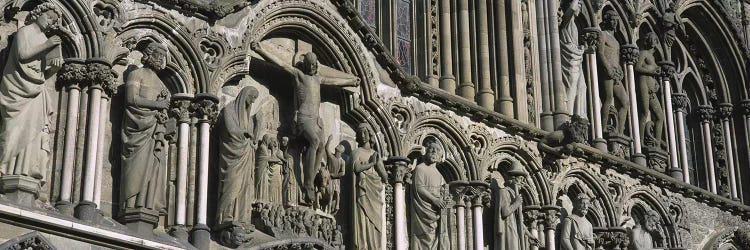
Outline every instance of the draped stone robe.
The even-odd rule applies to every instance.
[[[418,250],[425,249],[449,249],[449,243],[447,231],[440,223],[442,211],[433,205],[428,198],[419,194],[419,190],[424,190],[441,199],[441,189],[446,183],[439,171],[434,167],[423,163],[416,166],[413,175],[413,189],[411,202],[410,223],[410,249],[414,249]]]

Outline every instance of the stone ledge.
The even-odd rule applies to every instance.
[[[106,246],[118,248],[145,249],[182,249],[191,248],[191,246],[176,246],[136,237],[130,235],[112,231],[52,216],[24,210],[23,208],[19,208],[3,204],[0,204],[0,221],[26,228],[91,243]]]

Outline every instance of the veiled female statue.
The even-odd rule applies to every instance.
[[[49,129],[53,126],[50,119],[54,109],[45,81],[61,67],[62,59],[59,48],[61,40],[58,36],[47,37],[45,33],[57,26],[60,21],[60,12],[53,3],[44,3],[35,7],[27,17],[25,26],[21,27],[17,32],[14,40],[10,45],[8,57],[0,82],[0,175],[25,175],[44,182],[51,150]]]
[[[384,203],[381,196],[387,176],[383,163],[378,152],[371,148],[372,144],[373,134],[371,127],[364,123],[358,126],[357,133],[358,148],[354,149],[352,153],[352,160],[353,170],[356,175],[356,202],[354,210],[354,234],[355,240],[354,249],[382,249],[381,237],[383,232],[383,228],[382,221],[384,217],[382,210]]]
[[[217,223],[221,224],[227,222],[250,222],[251,206],[255,199],[254,177],[255,165],[255,154],[256,148],[254,144],[257,130],[251,111],[252,105],[258,96],[258,92],[256,88],[249,86],[243,88],[235,100],[227,104],[221,114],[220,135],[220,196],[217,211]]]
[[[165,149],[166,141],[163,136],[165,129],[159,118],[169,106],[168,91],[156,73],[165,68],[167,60],[167,48],[156,42],[151,42],[144,51],[142,59],[144,66],[132,72],[127,76],[126,85],[125,111],[123,116],[122,137],[123,144],[121,156],[122,162],[122,188],[124,208],[146,208],[156,210],[166,207],[166,172],[164,167],[166,159]]]
[[[281,159],[279,157],[278,153],[279,153],[277,140],[270,134],[266,134],[263,136],[257,151],[256,149],[255,188],[256,198],[260,201],[274,203],[282,203],[282,193],[281,186],[282,180],[280,170]]]

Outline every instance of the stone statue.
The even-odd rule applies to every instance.
[[[582,0],[567,0],[561,2],[561,7],[563,11],[559,30],[560,36],[560,50],[565,93],[557,93],[557,95],[563,95],[563,97],[555,97],[565,99],[566,108],[570,115],[578,115],[582,117],[587,117],[586,96],[587,91],[586,87],[585,76],[582,65],[584,49],[578,42],[579,36],[577,27],[575,23],[575,17],[580,13],[582,6]]]
[[[165,168],[166,156],[165,147],[167,143],[163,138],[159,138],[159,134],[163,132],[164,128],[159,122],[159,118],[169,106],[168,91],[156,73],[166,67],[167,59],[167,48],[156,42],[151,42],[144,50],[142,60],[144,66],[130,73],[127,78],[125,87],[126,96],[122,130],[122,189],[123,196],[122,200],[125,208],[143,208],[159,210],[166,206],[166,175]]]
[[[640,130],[641,134],[645,134],[647,120],[651,122],[653,126],[653,139],[657,146],[663,141],[662,136],[663,132],[664,120],[665,115],[659,99],[660,85],[657,79],[659,75],[659,67],[654,56],[655,46],[659,45],[659,41],[657,35],[650,31],[642,40],[642,47],[640,48],[638,60],[635,66],[635,72],[639,74],[637,92],[638,90],[640,118],[641,120]],[[643,137],[645,146],[647,138]]]
[[[314,179],[322,160],[323,152],[322,142],[323,138],[323,124],[319,114],[320,101],[320,86],[325,85],[338,86],[342,87],[349,86],[358,86],[359,79],[353,76],[346,78],[340,78],[321,76],[318,72],[318,60],[316,54],[312,52],[304,54],[301,69],[296,68],[291,65],[268,53],[261,46],[257,41],[251,43],[251,48],[265,59],[277,65],[281,66],[283,70],[294,76],[295,99],[297,104],[294,120],[296,124],[296,130],[308,143],[303,162],[304,177],[303,186],[303,194],[305,199],[309,204],[315,197]]]
[[[590,204],[590,198],[584,194],[579,194],[574,201],[572,214],[562,220],[561,224],[560,235],[561,249],[566,250],[591,250],[595,249],[595,244],[592,225],[585,217],[588,211]]]
[[[659,216],[655,211],[651,210],[642,215],[643,218],[639,218],[635,226],[631,229],[630,234],[630,244],[628,248],[630,250],[654,250],[654,241],[652,235],[657,229],[656,227],[658,222]]]
[[[250,223],[251,206],[255,199],[255,191],[254,178],[256,146],[254,144],[258,128],[255,124],[256,120],[251,114],[252,105],[258,96],[258,90],[249,86],[242,89],[235,100],[227,104],[220,116],[219,132],[220,144],[219,150],[220,158],[219,164],[220,170],[220,191],[217,209],[217,224],[237,222],[242,223]]]
[[[599,62],[602,66],[603,70],[601,71],[604,78],[603,85],[603,91],[604,95],[601,112],[603,119],[608,119],[611,109],[616,103],[617,117],[614,133],[618,135],[624,135],[625,123],[629,109],[629,98],[623,82],[624,74],[620,61],[620,45],[614,35],[619,25],[619,20],[616,11],[609,9],[603,15],[603,21],[601,25],[602,31],[599,37],[600,39],[598,49]]]
[[[282,203],[282,194],[281,185],[282,180],[280,168],[281,160],[278,156],[278,144],[275,138],[269,134],[265,134],[262,139],[256,151],[255,178],[255,189],[256,199],[263,202]]]
[[[368,124],[362,123],[357,127],[357,139],[358,147],[352,151],[352,158],[351,162],[353,171],[356,175],[356,195],[354,211],[354,249],[382,249],[381,242],[381,236],[385,232],[382,223],[384,217],[382,210],[384,203],[381,193],[384,189],[384,184],[387,180],[387,176],[384,165],[379,153],[372,148],[375,137],[372,129]]]
[[[314,202],[314,206],[316,209],[320,209],[325,212],[330,213],[332,208],[331,207],[333,198],[332,193],[333,193],[331,185],[331,177],[330,173],[327,168],[328,167],[324,167],[319,170],[315,180],[316,194],[316,201]]]
[[[524,181],[527,175],[520,163],[514,161],[509,164],[505,186],[499,189],[495,201],[495,206],[498,217],[496,221],[496,233],[495,238],[500,249],[507,250],[517,250],[526,249],[526,237],[530,235],[524,226],[522,214],[523,199],[518,192],[519,187]]]
[[[298,174],[295,170],[295,164],[294,159],[288,151],[289,147],[289,137],[282,137],[280,143],[280,150],[282,153],[282,164],[283,186],[284,203],[287,205],[294,205],[298,204],[300,192],[298,182],[299,184],[299,179]]]
[[[332,200],[331,205],[331,209],[330,213],[335,213],[339,210],[341,187],[341,179],[345,174],[346,165],[346,161],[344,160],[343,155],[345,149],[343,145],[337,145],[334,150],[332,155],[329,151],[327,161],[330,174],[331,180],[330,184],[332,193],[331,192]],[[328,140],[327,145],[332,145],[333,141],[333,136],[329,136]],[[326,146],[326,148],[330,148],[330,146]]]
[[[443,155],[442,147],[435,141],[427,142],[425,155],[422,163],[418,164],[413,171],[413,187],[412,200],[410,212],[410,248],[418,250],[423,249],[450,249],[447,228],[442,227],[440,223],[442,212],[446,208],[446,204],[441,195],[442,188],[446,185],[446,181],[436,167],[438,162],[440,162]]]
[[[43,185],[46,180],[46,175],[51,155],[50,130],[53,126],[51,119],[55,108],[45,81],[57,72],[63,63],[59,48],[61,43],[61,38],[57,36],[46,37],[45,33],[54,29],[60,24],[60,10],[52,3],[42,3],[34,8],[28,16],[24,26],[18,29],[13,42],[11,42],[7,59],[0,84],[0,175],[21,175],[36,179]]]

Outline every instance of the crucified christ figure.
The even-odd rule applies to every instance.
[[[326,85],[342,87],[354,86],[358,86],[360,79],[355,76],[341,77],[322,76],[318,71],[318,62],[316,54],[312,52],[308,52],[303,55],[303,59],[299,69],[273,55],[269,54],[266,50],[262,48],[260,43],[256,41],[251,43],[251,48],[266,60],[271,62],[279,66],[285,71],[294,76],[294,93],[297,104],[295,115],[295,123],[297,130],[308,143],[308,146],[303,158],[303,197],[306,203],[311,204],[315,196],[314,180],[320,166],[324,152],[322,145],[324,140],[323,135],[323,124],[319,113],[319,109],[321,101],[320,92],[320,85]]]

